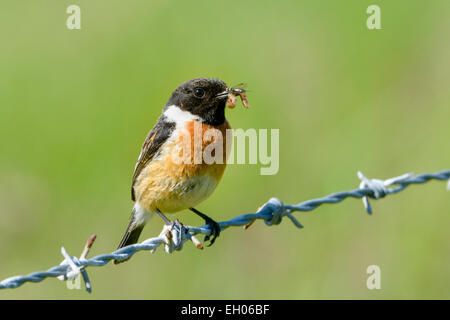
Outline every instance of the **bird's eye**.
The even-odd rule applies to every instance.
[[[197,97],[201,98],[205,95],[205,91],[201,88],[195,88],[194,91],[194,95]]]

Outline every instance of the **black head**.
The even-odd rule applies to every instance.
[[[204,123],[212,125],[219,125],[225,122],[225,108],[228,95],[226,83],[218,79],[202,78],[197,78],[185,82],[175,89],[165,107],[172,105],[178,106],[181,110],[189,112],[202,118]]]

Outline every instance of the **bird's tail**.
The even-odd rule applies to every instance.
[[[143,219],[137,215],[140,213],[136,212],[136,208],[134,208],[132,214],[131,220],[121,241],[117,249],[119,249],[129,245],[137,243],[140,235],[145,225],[147,219]],[[114,264],[116,264],[124,262],[128,260],[129,259],[124,259],[126,260],[114,260]]]

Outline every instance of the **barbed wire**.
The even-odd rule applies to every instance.
[[[69,256],[63,246],[60,251],[65,258],[61,264],[44,271],[31,273],[27,275],[10,277],[0,282],[0,289],[11,288],[16,288],[27,282],[39,282],[49,277],[56,277],[60,280],[72,280],[81,274],[83,278],[86,290],[91,293],[92,287],[86,271],[87,266],[104,266],[111,260],[126,260],[130,258],[136,253],[143,250],[149,250],[153,252],[162,244],[167,253],[182,250],[184,242],[191,241],[199,249],[203,248],[202,243],[194,236],[198,234],[211,235],[211,229],[207,224],[199,227],[185,226],[179,223],[174,223],[164,226],[159,236],[145,240],[140,243],[127,246],[108,254],[102,254],[86,260],[86,257],[95,239],[95,235],[89,238],[80,257]],[[324,204],[338,203],[349,197],[362,199],[366,210],[370,215],[372,211],[368,198],[379,199],[391,194],[396,194],[412,184],[421,184],[433,180],[448,180],[447,189],[450,190],[450,170],[444,170],[431,174],[427,173],[416,175],[410,173],[384,180],[374,179],[369,179],[358,171],[358,176],[361,181],[359,188],[348,191],[334,193],[324,197],[305,201],[295,205],[284,204],[279,198],[272,198],[261,207],[256,213],[244,214],[227,221],[217,223],[222,231],[230,227],[241,226],[248,228],[255,220],[263,220],[267,226],[279,225],[284,217],[288,217],[296,227],[303,228],[302,224],[291,214],[297,211],[311,211]]]

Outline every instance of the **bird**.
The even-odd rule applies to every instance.
[[[204,241],[210,240],[209,246],[213,244],[220,233],[220,227],[218,222],[194,208],[211,195],[222,178],[226,165],[226,159],[231,144],[228,132],[231,128],[225,116],[225,111],[229,97],[233,95],[233,88],[228,88],[224,81],[212,78],[196,78],[184,82],[175,89],[164,107],[161,115],[145,139],[132,177],[131,198],[134,203],[129,224],[119,244],[118,249],[138,242],[139,237],[144,227],[151,217],[156,213],[162,218],[165,224],[175,223],[166,218],[165,213],[173,213],[188,209],[202,218],[210,228],[212,234],[206,236]],[[217,153],[216,161],[206,163],[205,159],[198,160],[198,151],[204,152],[207,147],[222,147],[222,154]],[[196,130],[201,133],[200,141],[196,136]],[[126,260],[114,260],[115,264],[126,261]],[[215,156],[216,148],[210,153]],[[210,139],[204,137],[207,131]]]

